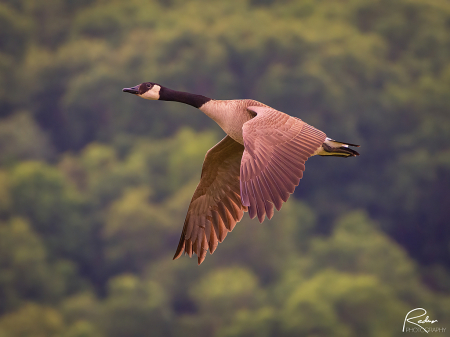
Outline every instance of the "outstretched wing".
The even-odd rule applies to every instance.
[[[257,215],[260,222],[264,220],[266,214],[269,219],[274,215],[273,204],[279,211],[283,202],[286,202],[302,178],[305,167],[305,163],[323,143],[326,137],[325,133],[307,124],[299,119],[268,107],[259,107],[254,106],[246,108],[251,112],[256,113],[256,117],[246,122],[243,127],[243,136],[245,149],[241,164],[240,187],[242,204],[248,207],[249,214],[252,219]]]
[[[184,251],[191,257],[193,252],[197,254],[199,265],[205,260],[207,249],[212,254],[218,245],[242,218],[247,208],[241,204],[239,179],[241,158],[244,151],[244,146],[236,142],[231,137],[227,136],[208,151],[203,164],[201,178],[189,206],[179,244],[173,259],[179,258]]]

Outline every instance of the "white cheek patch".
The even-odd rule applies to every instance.
[[[139,96],[145,99],[152,100],[158,100],[160,97],[160,91],[161,87],[158,85],[154,85],[152,88],[143,94]]]

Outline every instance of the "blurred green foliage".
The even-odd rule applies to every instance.
[[[448,325],[450,314],[450,229],[448,225],[450,198],[450,3],[445,0],[342,0],[232,0],[228,1],[88,0],[0,0],[0,337],[231,336],[400,336],[405,313],[416,307],[426,308],[430,317]],[[149,102],[121,93],[121,88],[146,81],[219,99],[253,98],[302,119],[336,139],[361,144],[361,156],[352,160],[313,158],[308,163],[305,176],[294,196],[272,220],[260,224],[245,217],[214,254],[199,267],[189,258],[172,261],[189,201],[198,182],[204,153],[224,135],[217,125],[192,107],[170,102]]]

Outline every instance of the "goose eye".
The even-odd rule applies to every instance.
[[[150,88],[150,84],[147,84],[147,87]]]

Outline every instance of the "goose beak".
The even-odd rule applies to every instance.
[[[138,88],[139,90],[139,85],[129,88],[123,88],[122,90],[123,92],[127,92],[133,94],[137,94],[139,93]]]

